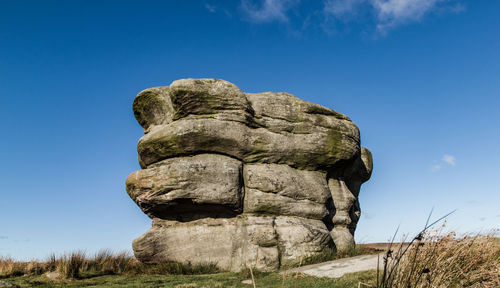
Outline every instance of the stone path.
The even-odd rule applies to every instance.
[[[317,277],[339,278],[348,273],[358,272],[370,270],[377,270],[377,265],[378,255],[363,255],[354,257],[335,260],[321,263],[317,264],[308,265],[298,268],[287,270],[281,273],[293,274],[297,272],[297,269],[299,269],[299,273]],[[380,254],[380,260],[382,263],[382,258],[383,254]]]

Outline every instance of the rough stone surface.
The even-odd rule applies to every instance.
[[[247,279],[245,280],[244,280],[240,283],[247,285],[253,285],[253,281],[251,279]]]
[[[226,270],[239,271],[242,267],[251,266],[264,271],[271,271],[279,268],[278,236],[274,228],[274,217],[239,216],[232,218],[206,218],[185,222],[155,219],[151,229],[132,243],[137,258],[150,263],[165,261],[172,261],[198,263],[216,263],[222,269]]]
[[[299,217],[278,216],[275,221],[276,231],[277,232],[280,246],[281,258],[281,263],[285,265],[297,262],[302,257],[307,257],[318,253],[322,253],[333,245],[329,232],[324,223],[320,220],[307,219]]]
[[[244,167],[245,194],[244,207],[244,212],[248,213],[277,215],[296,216],[315,219],[322,219],[330,213],[327,209],[326,204],[331,197],[326,180],[326,174],[318,171],[307,171],[294,169],[286,165],[268,164],[249,164]]]
[[[328,177],[328,186],[331,192],[333,202],[333,206],[330,214],[331,218],[326,222],[331,229],[331,235],[337,249],[348,249],[354,245],[354,232],[361,213],[358,198],[361,184],[369,179],[372,171],[372,154],[365,148],[361,148],[361,154],[343,171],[331,171]]]
[[[349,118],[328,108],[302,100],[288,93],[245,93],[232,83],[216,79],[181,79],[173,82],[170,86],[146,89],[137,95],[133,104],[134,115],[146,134],[138,142],[139,163],[143,169],[132,173],[126,180],[127,193],[153,221],[152,228],[132,243],[136,257],[143,262],[177,261],[187,263],[215,263],[223,270],[238,271],[250,266],[263,271],[271,271],[332,248],[345,249],[354,244],[354,232],[360,213],[358,198],[361,184],[370,178],[373,163],[371,153],[360,145],[359,130]]]
[[[170,158],[133,173],[127,178],[126,185],[129,195],[139,206],[143,211],[151,217],[170,218],[185,217],[200,214],[205,211],[212,213],[218,212],[222,215],[238,214],[242,209],[242,162],[229,157],[215,154],[200,154],[195,156]]]

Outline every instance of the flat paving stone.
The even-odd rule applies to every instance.
[[[339,278],[343,276],[344,274],[358,272],[372,270],[377,270],[377,262],[379,258],[379,255],[362,255],[359,256],[335,260],[316,264],[309,265],[284,271],[283,273],[289,274],[293,274],[297,272],[308,275],[318,277]],[[382,261],[383,254],[380,254],[380,261]]]

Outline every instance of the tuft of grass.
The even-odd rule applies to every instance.
[[[85,274],[94,276],[99,275],[109,275],[120,274],[124,273],[129,270],[138,265],[137,260],[128,253],[122,252],[114,254],[109,249],[105,249],[98,252],[91,258],[86,260]]]
[[[378,254],[384,251],[382,251],[364,246],[365,245],[353,245],[355,246],[351,246],[347,249],[344,249],[336,252],[335,259],[331,259],[333,260],[337,259],[353,257],[362,255],[377,254]]]
[[[20,276],[25,274],[26,268],[28,263],[26,262],[17,262],[10,258],[1,258],[0,261],[0,278],[4,278],[12,276]]]
[[[114,253],[109,250],[102,250],[92,256],[87,256],[84,252],[80,251],[74,252],[60,256],[54,254],[50,255],[46,261],[41,261],[19,262],[12,259],[0,259],[0,278],[5,278],[23,276],[32,276],[41,275],[50,272],[57,272],[58,278],[63,279],[84,279],[108,275],[186,275],[207,274],[220,272],[215,263],[204,263],[198,264],[171,262],[165,262],[153,264],[145,264],[139,261],[127,252]]]
[[[78,252],[73,252],[60,258],[57,262],[57,266],[56,270],[61,277],[68,279],[76,279],[80,278],[80,272],[87,266],[87,261],[85,253],[80,251],[76,251]]]
[[[169,262],[164,262],[153,264],[144,264],[138,261],[134,263],[132,268],[125,272],[131,275],[190,275],[209,274],[216,273],[220,272],[220,271],[215,263],[201,263],[193,264],[189,263]]]
[[[493,231],[485,236],[480,234],[457,237],[455,232],[443,233],[446,223],[440,228],[430,232],[429,228],[449,216],[452,212],[429,224],[432,210],[424,227],[409,243],[404,243],[404,238],[399,246],[393,250],[392,246],[397,230],[383,258],[383,267],[381,276],[377,268],[377,288],[405,288],[410,287],[414,288],[427,287],[500,287],[500,239],[494,236],[497,231]]]
[[[441,229],[421,234],[408,248],[386,253],[388,265],[377,287],[411,288],[428,287],[500,287],[500,240],[494,236],[494,232],[488,235],[468,235],[459,237],[453,232],[444,234]]]

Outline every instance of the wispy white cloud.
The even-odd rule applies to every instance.
[[[441,170],[442,166],[439,164],[435,164],[430,167],[430,172],[436,172],[440,170]]]
[[[453,156],[448,154],[444,154],[440,162],[438,163],[433,164],[430,168],[430,172],[436,172],[442,169],[444,165],[445,166],[450,166],[452,167],[456,165],[456,158]]]
[[[322,0],[322,11],[315,10],[307,17],[321,15],[326,19],[326,23],[336,23],[329,20],[345,22],[353,20],[368,23],[372,23],[373,27],[371,29],[383,34],[387,33],[392,28],[414,22],[422,21],[426,15],[433,13],[440,14],[445,11],[449,12],[458,13],[466,9],[461,0]],[[289,23],[290,10],[300,4],[302,0],[241,0],[241,9],[251,22],[258,23],[263,23],[276,21],[284,23]],[[216,8],[207,4],[206,6],[209,11],[214,12]],[[316,9],[321,10],[321,6]]]
[[[442,161],[443,161],[447,164],[451,166],[455,166],[456,164],[456,159],[455,157],[451,155],[445,154],[442,159]]]
[[[421,21],[422,17],[431,11],[439,2],[447,2],[447,0],[371,0],[372,4],[376,11],[378,20],[377,29],[382,32],[388,31],[387,29],[411,22]]]
[[[270,22],[276,20],[282,22],[288,22],[288,17],[287,12],[294,6],[298,4],[301,0],[265,0],[259,4],[249,0],[241,0],[241,6],[243,10],[248,16],[251,21],[256,22]]]
[[[342,18],[346,16],[351,16],[357,14],[358,10],[360,9],[360,5],[367,3],[367,0],[324,0],[324,12],[333,16],[337,18]]]
[[[216,11],[217,10],[215,5],[212,5],[208,3],[205,3],[205,8],[211,13],[215,13]]]
[[[439,8],[440,11],[447,10],[451,12],[458,13],[465,10],[465,6],[457,0],[324,0],[324,7],[323,12],[340,20],[358,15],[360,10],[370,10],[373,17],[378,32],[385,33],[390,29],[395,27],[413,22],[417,22],[422,20],[424,16]]]

